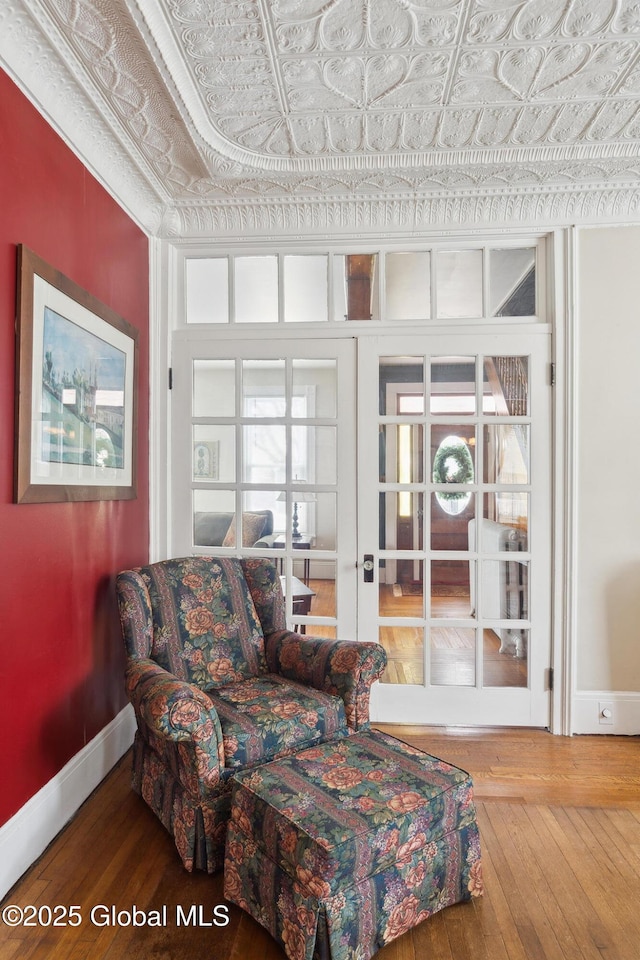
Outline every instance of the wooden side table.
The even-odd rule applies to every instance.
[[[310,612],[311,604],[313,599],[316,595],[313,590],[298,579],[294,575],[291,579],[292,597],[292,611],[293,615],[299,614],[306,617]],[[298,625],[294,623],[294,630],[302,634],[306,633],[306,624],[299,625],[299,630],[297,629]],[[280,577],[283,590],[283,593],[286,597],[286,577],[282,576]]]
[[[302,534],[299,538],[292,540],[292,549],[309,550],[312,545],[312,537],[306,534]],[[310,573],[310,558],[306,556],[303,560],[303,582],[307,587],[309,583]],[[272,546],[276,549],[285,549],[286,545],[286,535],[282,534],[274,539]],[[280,572],[283,573],[283,562],[280,560]]]

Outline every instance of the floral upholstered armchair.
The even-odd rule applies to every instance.
[[[222,866],[231,790],[230,778],[236,772],[326,741],[343,737],[369,726],[369,689],[385,668],[386,654],[379,644],[302,636],[286,629],[284,603],[279,576],[271,560],[192,557],[169,560],[122,572],[117,579],[118,602],[127,655],[126,688],[137,718],[134,752],[133,785],[172,835],[186,869],[201,868],[213,873]]]

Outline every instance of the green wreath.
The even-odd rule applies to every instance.
[[[432,477],[433,482],[439,484],[451,483],[462,484],[474,482],[474,470],[473,461],[466,443],[462,438],[452,435],[446,437],[439,446],[434,459]],[[437,497],[447,500],[458,500],[468,496],[467,492],[463,491],[448,492],[438,491]]]

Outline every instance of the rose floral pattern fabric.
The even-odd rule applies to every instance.
[[[467,773],[379,732],[372,731],[304,750],[294,756],[235,775],[225,863],[225,896],[263,924],[281,944],[290,960],[310,960],[314,954],[338,960],[365,960],[383,946],[440,909],[483,893],[480,848],[471,781]]]
[[[147,741],[159,756],[163,757],[183,787],[195,795],[207,797],[218,787],[224,765],[223,735],[218,714],[208,695],[194,686],[175,679],[151,659],[129,662],[126,672],[126,689],[137,716],[142,722]],[[180,750],[175,748],[174,744],[180,744]]]
[[[310,745],[348,735],[344,706],[341,699],[284,679],[275,675],[265,676],[226,687],[210,695],[222,724],[226,767],[235,768],[247,767],[289,754]]]
[[[240,562],[233,558],[219,559],[192,557],[153,564],[137,571],[147,587],[153,622],[153,642],[150,654],[152,659],[180,679],[195,683],[204,690],[218,687],[266,672],[263,631]]]
[[[192,777],[197,785],[197,765],[192,747],[186,743],[174,744],[152,736],[147,742],[139,730],[134,739],[132,788],[139,793],[173,838],[184,866],[189,872],[195,868],[213,873],[222,869],[231,793],[230,780],[221,779],[215,790],[196,800],[193,793],[197,786],[186,786]]]
[[[334,640],[301,635],[284,630],[268,634],[266,645],[266,655],[269,669],[289,679],[310,685],[334,696],[339,696],[344,701],[348,727],[352,731],[369,728],[369,708],[372,679],[379,679],[386,667],[386,654],[383,647],[376,643]]]
[[[243,559],[242,564],[243,570],[257,613],[265,637],[275,632],[286,629],[285,605],[280,577],[275,563],[261,558],[254,559]]]
[[[118,601],[127,656],[126,689],[135,710],[138,728],[134,744],[134,786],[173,836],[186,869],[197,867],[213,872],[221,867],[230,801],[230,777],[234,771],[281,757],[308,746],[344,736],[368,724],[369,688],[384,670],[385,653],[378,645],[303,637],[287,631],[281,584],[274,562],[263,559],[188,557],[124,571],[117,578]],[[266,655],[267,644],[273,652],[268,665]]]

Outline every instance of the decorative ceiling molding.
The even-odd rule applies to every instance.
[[[604,0],[503,0],[499,5],[491,0],[282,0],[227,0],[205,4],[192,0],[166,0],[167,18],[157,0],[136,0],[155,36],[161,38],[168,71],[177,78],[201,136],[213,147],[262,170],[317,171],[343,165],[366,169],[391,156],[395,165],[417,167],[429,164],[434,150],[463,149],[487,151],[514,144],[521,150],[543,144],[558,146],[579,141],[599,143],[615,132],[618,139],[635,138],[633,126],[638,120],[640,10],[636,4]]]
[[[132,162],[131,154],[123,145],[117,129],[112,125],[109,111],[102,113],[88,93],[93,92],[80,82],[76,72],[71,71],[53,43],[48,25],[44,25],[22,3],[0,0],[0,59],[8,72],[40,111],[80,158],[132,216],[152,235],[160,229],[166,203],[151,186],[148,175]]]
[[[444,193],[421,196],[384,196],[336,199],[315,197],[248,201],[225,201],[174,207],[164,221],[162,234],[171,239],[245,238],[324,237],[406,236],[437,232],[443,235],[491,229],[536,229],[575,224],[630,223],[640,221],[640,191],[637,187],[619,189],[600,183],[592,186],[559,191],[531,190],[518,192],[488,191],[482,194]]]
[[[367,234],[568,223],[637,220],[640,193],[640,2],[634,0],[27,0],[0,0],[0,56],[13,76],[84,161],[151,235],[176,237],[312,235],[331,232]]]

